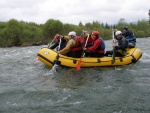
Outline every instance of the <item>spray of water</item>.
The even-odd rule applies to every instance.
[[[51,70],[47,73],[45,74],[48,75],[54,75],[55,74],[57,69],[59,65],[57,63],[55,63]],[[58,45],[58,50],[60,50],[61,41],[61,37],[60,39],[59,46]],[[56,58],[56,62],[58,61],[59,55],[57,55]]]
[[[55,64],[54,65],[50,71],[45,74],[46,75],[54,75],[57,71],[57,69],[59,65]]]
[[[150,55],[146,53],[143,53],[142,58],[145,59],[150,59]]]

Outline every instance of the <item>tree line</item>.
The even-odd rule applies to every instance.
[[[136,23],[127,23],[125,22],[119,23],[115,25],[110,25],[98,22],[99,21],[94,21],[91,23],[86,23],[84,26],[80,21],[78,25],[70,24],[63,24],[60,20],[56,20],[52,19],[47,20],[45,24],[37,24],[33,22],[29,22],[19,21],[15,19],[11,19],[7,22],[0,22],[0,47],[4,47],[21,46],[37,45],[46,44],[48,43],[54,38],[55,34],[67,35],[70,31],[74,31],[78,34],[76,35],[81,35],[82,30],[87,30],[90,32],[96,30],[100,32],[100,36],[105,40],[113,39],[112,38],[112,29],[117,29],[121,31],[123,26],[127,26],[133,31],[136,36],[136,37],[140,38],[145,37],[149,37],[150,35],[150,25],[148,24],[148,20],[141,20]]]

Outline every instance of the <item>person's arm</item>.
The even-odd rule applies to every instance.
[[[102,43],[102,41],[98,39],[94,42],[94,45],[86,49],[89,51],[95,51]]]
[[[67,36],[65,36],[61,37],[67,41],[69,41],[69,37]]]
[[[53,43],[49,48],[51,49],[55,49],[59,44],[59,42],[55,42],[57,43]]]
[[[70,51],[71,47],[73,47],[75,45],[75,41],[73,39],[69,40],[69,41],[64,49],[63,49],[59,51],[58,52],[58,53],[63,54],[65,54]]]

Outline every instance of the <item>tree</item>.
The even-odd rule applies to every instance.
[[[91,23],[86,23],[85,26],[86,29],[87,27],[87,30],[91,30],[93,27]]]
[[[56,34],[58,33],[61,34],[63,33],[63,23],[58,20],[49,19],[44,25],[43,34],[45,38],[45,40],[47,40],[51,37],[52,37]]]
[[[76,25],[68,24],[64,24],[64,25],[63,29],[64,27],[63,31],[63,35],[66,35],[67,33],[67,36],[70,31],[75,31],[76,29]]]
[[[6,27],[3,32],[5,35],[3,35],[3,39],[4,37],[7,41],[7,45],[5,46],[17,46],[21,44],[20,38],[21,36],[22,30],[23,30],[18,21],[14,19],[10,19],[12,20],[9,20],[6,26]]]
[[[83,27],[83,26],[82,22],[79,22],[79,26]]]

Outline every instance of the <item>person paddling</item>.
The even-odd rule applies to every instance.
[[[57,46],[58,48],[58,46],[60,42],[61,35],[57,34],[54,36],[55,42],[53,44],[48,47],[48,48],[53,49],[55,49]],[[67,42],[66,40],[62,38],[61,41],[60,48],[59,49],[61,50],[66,46]]]
[[[116,31],[115,33],[115,37],[118,43],[118,46],[113,45],[114,50],[116,58],[117,57],[122,57],[122,56],[126,55],[126,52],[128,48],[128,40],[122,36],[122,32],[120,31]],[[113,54],[113,50],[109,51],[106,51],[105,56],[108,56]]]
[[[92,46],[94,41],[93,38],[92,38],[90,33],[86,30],[82,30],[81,36],[84,42],[84,43],[83,47],[85,44],[87,40],[86,48],[87,47],[91,47]],[[88,37],[88,41],[87,39]]]
[[[83,43],[84,43],[82,38],[80,36],[76,36],[76,32],[73,31],[69,32],[68,37],[64,36],[65,37],[61,37],[66,39],[67,37],[69,41],[68,42],[65,48],[57,52],[58,54],[62,54],[67,56],[72,57],[80,58],[81,57],[83,48],[82,47]]]
[[[93,39],[93,45],[90,47],[84,48],[82,49],[86,51],[85,56],[96,57],[103,57],[104,55],[105,49],[105,45],[104,41],[100,36],[100,35],[98,31],[93,31],[91,35],[91,36]]]

